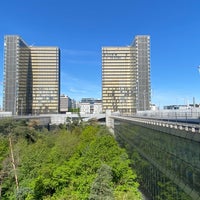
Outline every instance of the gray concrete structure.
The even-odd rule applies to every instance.
[[[115,115],[112,114],[108,116],[114,121],[108,125],[113,129],[116,140],[128,151],[133,158],[133,163],[137,162],[134,169],[141,178],[142,180],[143,187],[145,187],[152,199],[168,199],[168,197],[175,199],[200,200],[200,190],[199,192],[200,181],[199,177],[200,173],[200,161],[199,157],[200,153],[200,125],[183,122],[171,121],[166,121],[162,119],[154,119]]]

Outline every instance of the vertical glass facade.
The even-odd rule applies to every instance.
[[[60,53],[58,48],[54,47],[31,47],[31,55],[32,77],[32,99],[33,97],[32,110],[33,114],[42,113],[58,113],[59,109],[58,107],[59,97],[59,84],[60,80],[59,75],[59,59]]]
[[[118,112],[128,114],[136,113],[137,110],[148,110],[150,107],[150,36],[136,36],[134,41],[131,46],[123,47],[103,47],[102,50],[102,97],[103,113],[107,110],[111,110],[113,112]]]
[[[132,46],[136,49],[136,60],[138,72],[138,81],[137,79],[138,85],[138,110],[148,110],[150,109],[151,93],[150,73],[150,37],[148,36],[136,36]]]
[[[142,187],[149,193],[150,199],[161,200],[169,199],[180,200],[196,200],[200,199],[200,158],[199,137],[195,137],[193,132],[186,132],[182,131],[182,136],[180,137],[176,130],[161,129],[153,130],[156,128],[151,125],[142,125],[136,122],[120,119],[114,119],[114,131],[115,137],[119,144],[127,150],[131,159],[133,160],[132,165],[138,176],[138,179]]]
[[[4,79],[3,100],[3,107],[5,111],[9,111],[13,113],[14,115],[20,112],[23,112],[24,108],[22,108],[22,106],[26,107],[27,102],[25,98],[23,103],[22,103],[24,96],[25,93],[26,95],[27,75],[28,63],[25,61],[29,59],[29,52],[28,47],[22,39],[18,36],[13,35],[11,36],[5,36],[4,41]]]
[[[59,48],[55,47],[34,47],[26,45],[24,41],[20,37],[15,35],[5,36],[4,43],[4,80],[3,103],[3,110],[12,112],[14,115],[35,114],[58,113],[59,109],[60,83],[60,53]]]
[[[32,85],[32,77],[31,73],[30,56],[30,50],[28,46],[20,46],[18,53],[18,87],[17,106],[16,114],[20,115],[31,114],[31,105]]]
[[[130,47],[103,47],[102,50],[102,95],[103,111],[107,110],[111,110],[113,112],[119,111],[122,113],[134,113],[136,110],[136,79],[137,74],[136,71],[136,63],[134,63],[134,59],[132,58],[134,55],[134,49]]]

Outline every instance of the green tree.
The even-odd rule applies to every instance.
[[[45,189],[43,181],[40,177],[36,180],[34,188],[34,199],[41,200],[42,200],[44,195],[45,195]]]
[[[130,168],[130,162],[124,149],[120,148],[114,138],[104,126],[100,126],[95,123],[88,124],[81,122],[81,120],[74,122],[71,130],[67,131],[65,127],[48,132],[45,130],[35,130],[32,125],[30,128],[25,122],[17,122],[6,120],[4,125],[0,120],[0,129],[3,140],[0,141],[0,170],[5,171],[2,185],[2,193],[1,197],[6,200],[17,199],[36,200],[34,199],[55,200],[85,200],[89,198],[93,191],[98,191],[98,183],[103,186],[108,185],[107,190],[113,198],[117,199],[132,200],[130,199],[139,200],[138,185],[136,181],[136,175]],[[12,139],[13,156],[14,156],[19,183],[18,191],[16,193],[13,169],[10,161],[8,133],[11,133]],[[27,133],[34,134],[34,142],[27,138]],[[100,175],[106,173],[107,178],[101,180]]]
[[[89,200],[114,200],[113,190],[111,186],[112,186],[112,172],[111,168],[107,165],[106,164],[102,164],[102,166],[98,169],[97,174],[97,176],[92,185],[90,192]]]
[[[7,159],[9,154],[8,142],[7,138],[6,138],[2,136],[0,136],[0,198],[1,200],[2,193],[2,189],[5,178],[7,177],[9,172],[8,173],[7,163],[9,162],[5,162],[9,160]]]

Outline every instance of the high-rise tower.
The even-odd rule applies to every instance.
[[[113,112],[120,111],[118,112],[130,114],[136,112],[139,110],[148,110],[150,107],[150,93],[151,89],[150,80],[150,36],[136,36],[132,44],[132,45],[124,47],[103,47],[102,50],[102,99],[103,111],[110,110]]]
[[[7,35],[4,39],[4,79],[3,102],[3,109],[6,111],[11,111],[13,115],[34,114],[58,113],[59,109],[60,83],[60,52],[58,47],[38,47],[28,46],[19,36],[15,35]]]

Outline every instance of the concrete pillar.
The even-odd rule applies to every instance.
[[[106,125],[113,134],[114,132],[114,120],[115,119],[111,118],[111,110],[106,110]]]

